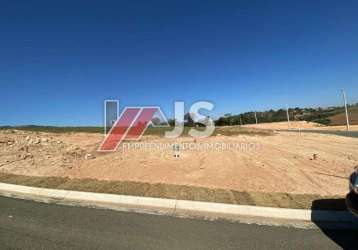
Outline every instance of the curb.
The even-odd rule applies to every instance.
[[[129,211],[141,213],[159,214],[183,217],[203,217],[209,219],[219,219],[242,220],[243,217],[255,218],[252,223],[265,224],[264,219],[287,220],[297,222],[305,222],[346,223],[350,224],[358,222],[358,219],[348,212],[344,211],[315,210],[295,209],[264,207],[218,203],[192,201],[133,196],[97,193],[41,188],[10,184],[0,183],[0,195],[2,196],[52,203],[71,205],[95,207],[124,211]]]

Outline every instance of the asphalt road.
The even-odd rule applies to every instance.
[[[29,201],[0,197],[0,249],[276,249],[338,249],[342,247],[346,249],[353,249],[354,240],[357,241],[357,231],[325,231],[310,229],[301,229],[252,225],[219,221],[209,221],[130,213],[98,209],[38,203]]]

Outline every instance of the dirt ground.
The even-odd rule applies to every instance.
[[[325,130],[340,131],[346,131],[347,129],[347,127],[345,126],[339,125],[341,126],[328,126],[322,127],[319,129]],[[350,125],[350,131],[358,131],[358,125]]]
[[[289,126],[287,122],[262,123],[256,124],[258,125],[254,124],[243,125],[244,128],[254,128],[258,129],[275,130],[286,130],[290,129],[299,130],[323,130],[342,131],[346,131],[346,126],[341,125],[339,126],[327,126],[320,124],[312,122],[302,121],[291,121]],[[351,125],[350,128],[351,131],[358,131],[358,125]]]
[[[286,122],[263,123],[253,124],[244,125],[242,126],[248,128],[267,129],[278,130],[297,129],[311,129],[324,127],[325,126],[317,123],[302,121],[292,121],[291,120],[290,125]]]
[[[348,110],[349,116],[349,120],[351,125],[358,125],[358,108],[357,106],[355,107],[349,107]],[[344,112],[330,117],[329,118],[331,121],[331,125],[337,125],[346,124],[346,117]]]
[[[195,141],[192,137],[184,137],[172,140],[151,136],[146,136],[139,142],[124,143],[115,153],[103,153],[97,152],[97,148],[103,138],[103,134],[83,133],[65,133],[61,134],[5,130],[0,132],[0,172],[23,175],[38,176],[48,176],[78,178],[91,178],[101,180],[117,180],[153,183],[162,183],[224,189],[253,192],[334,195],[342,195],[346,194],[348,186],[347,178],[358,161],[358,139],[333,135],[281,132],[277,131],[270,136],[254,135],[243,135],[227,136],[219,135]],[[179,145],[179,157],[175,157],[176,149]]]

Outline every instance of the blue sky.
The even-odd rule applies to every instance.
[[[3,1],[0,10],[0,125],[40,124],[45,125],[102,125],[103,99],[119,99],[121,107],[126,105],[137,106],[141,105],[160,106],[169,118],[172,114],[174,100],[184,100],[188,106],[198,100],[209,100],[215,103],[214,115],[286,107],[328,106],[341,104],[340,88],[345,88],[350,102],[358,101],[358,1],[165,1]]]

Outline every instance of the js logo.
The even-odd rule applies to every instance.
[[[105,137],[98,150],[101,151],[115,151],[120,143],[124,140],[139,140],[149,126],[158,127],[170,127],[170,126],[160,107],[125,107],[119,116],[119,101],[115,100],[105,100],[104,106],[105,120]],[[185,107],[184,102],[175,102],[174,106],[175,116],[175,125],[173,129],[165,132],[165,138],[177,138],[184,132],[184,125],[189,119],[196,125],[200,124],[205,126],[205,129],[198,130],[194,127],[189,130],[189,135],[196,137],[208,137],[213,133],[215,128],[213,120],[208,116],[199,113],[200,110],[205,110],[210,111],[215,107],[212,103],[204,101],[199,101],[190,106],[189,112],[185,117]]]

